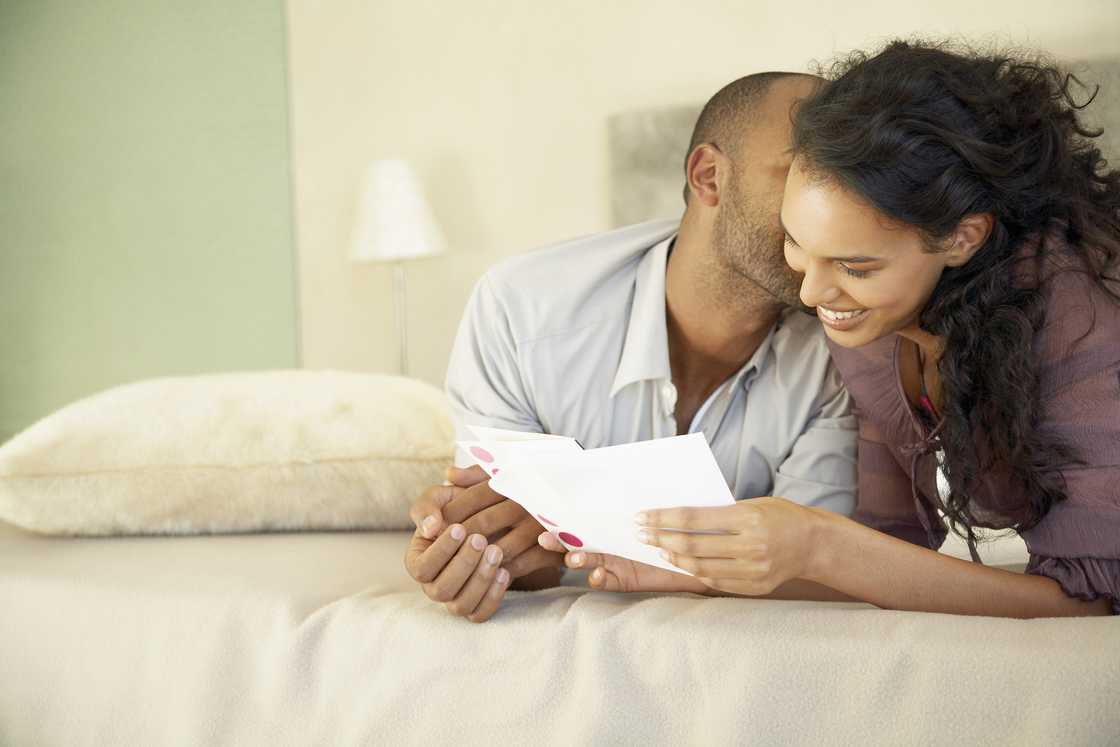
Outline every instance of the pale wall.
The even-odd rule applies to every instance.
[[[1120,4],[1113,0],[1026,0],[856,3],[796,2],[509,1],[433,2],[386,0],[376,3],[290,0],[288,8],[294,175],[304,366],[386,371],[397,368],[388,268],[350,266],[345,257],[360,175],[368,159],[402,155],[416,166],[450,243],[451,255],[409,265],[411,373],[440,384],[459,315],[474,280],[495,260],[554,240],[608,228],[606,116],[619,110],[702,101],[732,78],[763,69],[803,70],[812,60],[913,32],[991,37],[1039,46],[1055,54],[1082,57],[1120,51]]]
[[[188,3],[154,3],[143,0],[100,0],[92,4],[59,0],[0,0],[0,440],[74,399],[123,382],[159,375],[296,366],[297,356],[285,58],[283,0],[194,0]]]

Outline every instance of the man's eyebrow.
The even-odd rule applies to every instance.
[[[846,257],[827,257],[828,260],[848,263],[853,264],[862,264],[880,261],[883,258],[868,256],[848,256]],[[795,244],[800,245],[785,226],[784,222],[779,213],[779,224],[783,231],[790,239]]]

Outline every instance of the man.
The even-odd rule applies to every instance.
[[[469,438],[464,426],[481,425],[570,436],[589,448],[703,431],[736,500],[774,494],[804,504],[849,514],[854,506],[856,433],[847,395],[831,363],[819,322],[800,311],[797,276],[784,264],[779,209],[789,158],[790,107],[811,92],[819,79],[799,74],[767,73],[741,78],[722,89],[707,103],[696,124],[685,165],[685,212],[682,220],[647,223],[560,244],[503,262],[483,276],[468,304],[450,360],[447,385],[459,437]],[[484,472],[476,468],[449,470],[450,485],[433,487],[411,509],[417,529],[406,556],[406,567],[430,598],[475,622],[486,620],[497,610],[506,588],[540,588],[557,583],[563,556],[536,544],[543,527],[515,503],[490,490]]]

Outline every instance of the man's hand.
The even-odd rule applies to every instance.
[[[685,591],[702,594],[710,591],[707,586],[693,577],[612,555],[578,551],[568,552],[555,536],[546,531],[539,535],[538,542],[545,549],[554,552],[565,552],[564,561],[568,568],[580,570],[590,570],[588,584],[597,590],[627,592],[672,592]]]
[[[415,532],[406,554],[405,564],[410,574],[420,583],[426,595],[434,601],[443,603],[452,614],[466,617],[473,622],[484,622],[496,611],[511,579],[509,571],[499,567],[502,557],[501,549],[495,545],[488,545],[483,534],[468,534],[463,524],[455,523],[450,526],[434,541],[423,538],[419,529]]]
[[[452,467],[447,470],[448,484],[431,487],[415,500],[410,508],[410,517],[421,534],[427,539],[434,540],[446,526],[443,510],[452,499],[464,493],[466,489],[489,480],[482,468],[460,469]]]
[[[444,603],[451,612],[477,622],[485,621],[496,611],[507,588],[520,578],[523,588],[543,588],[558,582],[558,572],[548,570],[560,568],[561,556],[538,546],[536,539],[543,527],[518,505],[490,489],[487,475],[478,466],[468,469],[449,468],[448,477],[452,484],[429,488],[413,505],[410,515],[417,528],[406,554],[405,564],[411,576],[419,582],[429,598]]]

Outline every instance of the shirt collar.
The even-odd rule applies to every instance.
[[[665,277],[669,252],[676,233],[655,245],[647,252],[638,265],[631,311],[619,365],[616,371],[610,394],[612,398],[626,386],[644,380],[672,380],[668,351],[665,288]],[[752,356],[734,377],[734,386],[747,386],[755,373],[763,368],[773,348],[775,336],[782,327],[786,315],[796,311],[788,308],[769,331]]]
[[[795,310],[787,308],[779,317],[777,321],[773,324],[765,337],[751,357],[735,376],[735,385],[746,387],[756,373],[764,367],[773,349],[776,335],[782,327],[786,315]]]
[[[647,252],[638,264],[629,320],[620,360],[611,389],[611,397],[630,384],[649,379],[671,379],[667,339],[665,279],[669,249],[677,234],[673,234],[655,245]]]

